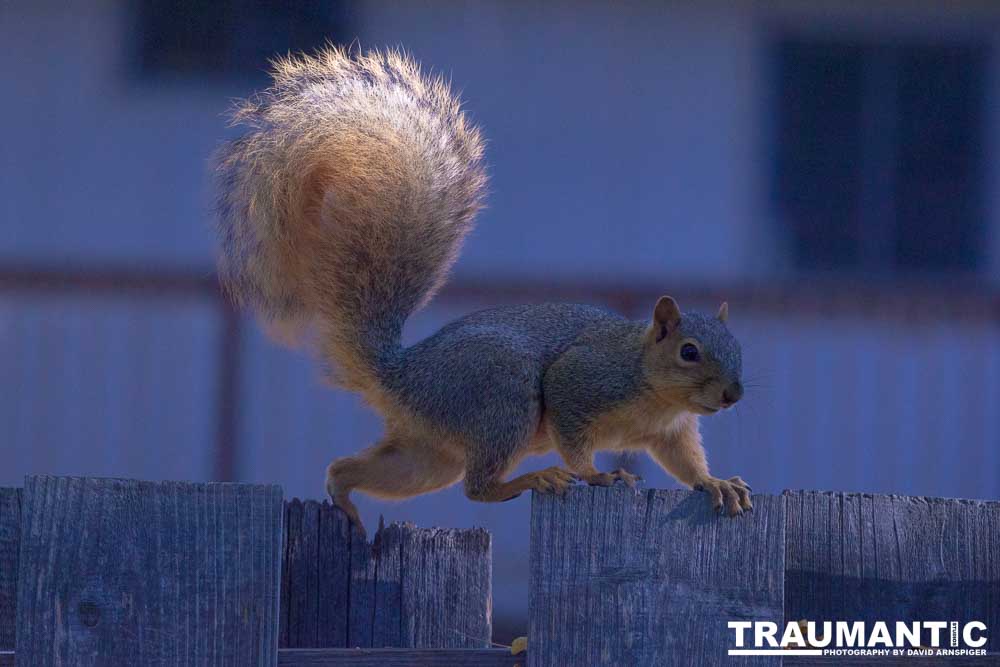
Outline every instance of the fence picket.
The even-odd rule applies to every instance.
[[[782,497],[754,496],[754,511],[733,519],[714,514],[704,493],[680,491],[640,491],[618,486],[609,488],[574,487],[563,497],[535,494],[532,501],[528,666],[558,665],[780,664],[780,658],[727,657],[726,648],[734,648],[728,620],[782,621],[784,553],[784,506]]]
[[[286,503],[286,540],[282,598],[282,648],[487,648],[491,637],[491,538],[485,530],[420,529],[410,524],[380,525],[372,543],[368,543],[356,528],[351,527],[344,513],[327,502],[295,500]]]
[[[789,526],[786,536],[785,616],[790,620],[887,621],[982,621],[989,628],[987,650],[1000,653],[1000,542],[1000,502],[848,493],[800,491],[784,493]]]
[[[17,604],[17,667],[60,664],[89,665],[192,664],[276,665],[281,532],[281,491],[279,487],[235,484],[154,483],[129,480],[28,476],[25,486]]]
[[[15,613],[18,570],[18,558],[20,539],[21,505],[22,491],[18,488],[0,488],[0,651],[14,649],[16,633]]]

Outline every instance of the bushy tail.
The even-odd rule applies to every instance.
[[[360,391],[376,389],[399,350],[402,326],[408,315],[428,301],[444,281],[481,203],[485,184],[480,133],[460,112],[460,104],[443,80],[422,75],[414,60],[396,51],[355,55],[331,46],[312,56],[287,57],[274,63],[272,87],[244,103],[236,110],[233,121],[250,126],[251,132],[221,149],[218,161],[219,195],[220,273],[225,286],[238,303],[254,308],[265,321],[280,325],[299,323],[316,325],[322,352],[333,364],[339,383]]]

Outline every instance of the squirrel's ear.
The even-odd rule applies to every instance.
[[[721,305],[717,314],[717,319],[724,323],[728,320],[728,303],[724,301]]]
[[[653,323],[656,334],[656,343],[662,340],[680,325],[681,315],[677,302],[670,296],[662,296],[658,300],[654,310],[653,319]]]

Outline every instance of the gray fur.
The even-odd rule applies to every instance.
[[[714,317],[693,313],[684,313],[681,321],[680,330],[681,336],[693,338],[701,342],[704,353],[708,356],[708,360],[718,365],[723,376],[730,382],[738,382],[742,374],[742,361],[741,348],[738,342],[723,322]]]
[[[591,331],[608,331],[629,324],[622,317],[596,307],[572,304],[541,304],[490,309],[474,313],[449,324],[427,339],[403,351],[383,379],[387,387],[402,403],[433,422],[463,436],[471,444],[467,455],[466,489],[474,495],[478,485],[494,481],[528,444],[539,423],[545,404],[543,382],[546,371],[570,345]]]
[[[638,396],[647,386],[642,361],[644,336],[648,323],[624,321],[590,330],[568,349],[546,373],[545,388],[553,424],[567,441],[574,442],[590,422],[599,415]]]
[[[643,364],[643,345],[648,323],[628,320],[604,309],[578,304],[540,304],[490,309],[477,312],[449,324],[425,340],[398,353],[381,378],[387,388],[403,404],[434,423],[462,436],[468,442],[466,491],[474,497],[479,488],[496,480],[529,446],[545,412],[557,430],[570,440],[600,415],[637,397],[649,387]],[[695,313],[686,313],[682,319],[681,334],[699,339],[705,353],[738,378],[740,362],[739,344],[720,321]]]

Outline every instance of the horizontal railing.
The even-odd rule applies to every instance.
[[[945,315],[966,320],[1000,323],[1000,288],[984,282],[951,278],[898,281],[819,276],[806,279],[799,277],[762,281],[706,282],[667,278],[662,283],[598,281],[592,279],[554,278],[494,275],[487,278],[458,274],[442,290],[437,298],[441,303],[472,302],[485,304],[548,301],[588,301],[604,303],[630,315],[642,312],[660,295],[668,292],[684,302],[709,303],[727,301],[752,314],[790,314],[797,317],[878,315],[886,318],[929,319]],[[227,303],[213,270],[118,267],[48,267],[0,264],[0,292],[35,294],[102,294],[218,298]]]

